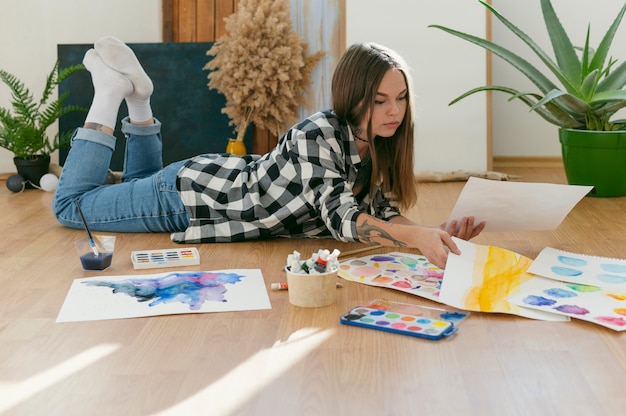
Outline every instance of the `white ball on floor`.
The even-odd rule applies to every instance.
[[[51,192],[55,190],[58,183],[58,178],[53,174],[49,173],[44,175],[40,178],[40,188],[43,190],[47,192]]]

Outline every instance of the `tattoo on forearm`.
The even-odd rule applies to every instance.
[[[88,122],[84,124],[84,128],[89,129],[95,130],[102,131],[103,127],[106,127],[103,125],[98,123]]]
[[[388,233],[379,227],[369,224],[367,220],[362,223],[362,225],[358,227],[357,231],[359,236],[363,242],[368,243],[374,245],[381,245],[383,241],[391,242],[393,246],[400,247],[408,247],[407,244],[402,242],[395,239]]]

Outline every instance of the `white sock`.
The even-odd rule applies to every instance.
[[[112,69],[104,63],[94,49],[90,49],[86,53],[83,59],[83,63],[91,75],[94,88],[94,96],[88,113],[85,122],[101,124],[114,130],[116,125],[119,107],[124,97],[132,92],[133,88],[132,84],[128,78]]]
[[[109,36],[101,39],[96,42],[94,48],[105,64],[117,71],[127,76],[133,86],[133,91],[125,97],[128,107],[130,119],[135,122],[142,122],[151,120],[153,116],[150,104],[150,97],[153,91],[153,83],[142,67],[140,63],[131,49],[119,39]]]

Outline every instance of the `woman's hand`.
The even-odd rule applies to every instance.
[[[370,244],[394,247],[410,247],[417,248],[431,263],[440,268],[445,268],[449,251],[460,256],[461,252],[453,240],[452,236],[467,240],[479,234],[485,226],[485,221],[474,227],[474,217],[468,217],[461,220],[457,230],[457,221],[452,221],[447,228],[445,224],[439,227],[427,227],[421,226],[402,216],[396,216],[387,221],[380,220],[362,212],[357,218],[356,225],[359,241]]]
[[[449,233],[444,230],[437,228],[430,228],[418,226],[415,235],[417,237],[415,247],[427,258],[429,262],[442,269],[444,269],[446,264],[449,252],[456,254],[461,254],[459,249],[452,239]]]
[[[469,240],[475,237],[480,234],[485,227],[486,223],[484,221],[475,226],[474,225],[474,221],[475,219],[472,215],[471,217],[463,217],[459,225],[455,219],[448,224],[445,223],[440,226],[440,228],[445,231],[450,235],[464,240]]]
[[[417,247],[428,260],[439,268],[444,269],[446,264],[449,251],[460,256],[461,253],[458,247],[454,242],[452,238],[453,236],[464,240],[468,240],[480,234],[486,224],[484,221],[475,226],[474,223],[474,217],[464,217],[457,227],[457,221],[451,221],[447,228],[445,223],[438,228],[428,228],[420,227],[422,232],[418,239],[419,243]]]

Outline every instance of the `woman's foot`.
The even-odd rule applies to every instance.
[[[123,99],[129,94],[133,93],[133,85],[129,79],[124,75],[114,70],[105,64],[94,49],[89,49],[86,53],[83,59],[83,63],[89,72],[91,73],[92,83],[94,87],[94,97],[84,124],[97,125],[101,125],[114,130],[120,105]]]
[[[151,80],[144,70],[134,53],[128,46],[118,39],[110,36],[97,40],[94,46],[95,50],[105,64],[114,70],[126,76],[132,84],[133,88],[132,92],[125,97],[128,106],[130,119],[134,122],[144,122],[152,120],[152,111],[150,105],[150,100],[153,90],[153,84]]]

